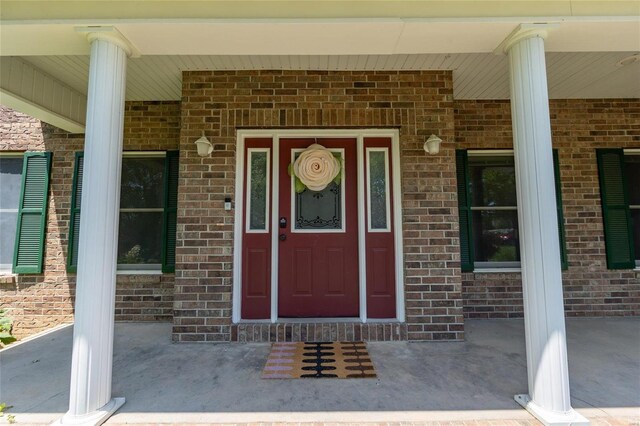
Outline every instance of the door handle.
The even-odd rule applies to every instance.
[[[286,234],[280,234],[279,236],[279,240],[281,241],[285,241],[287,237],[286,238]]]

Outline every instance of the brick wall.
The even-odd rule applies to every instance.
[[[640,99],[600,100],[551,100],[550,107],[553,147],[558,149],[560,166],[568,261],[569,267],[563,274],[565,309],[568,316],[609,316],[640,315],[640,272],[607,270],[595,148],[640,147]],[[510,105],[508,101],[455,101],[456,147],[469,149],[512,148]],[[483,274],[463,273],[464,315],[469,318],[502,318],[523,316],[521,278],[519,273]]]
[[[8,309],[10,316],[14,318],[14,334],[20,338],[43,330],[55,325],[72,321],[75,284],[75,274],[66,273],[67,247],[73,172],[75,152],[83,149],[84,135],[68,133],[28,116],[0,106],[0,151],[52,151],[53,155],[47,219],[47,233],[44,257],[44,273],[32,275],[0,276],[0,307]],[[179,102],[134,102],[125,104],[124,150],[165,150],[178,148],[179,130],[180,125]],[[116,319],[136,321],[157,320],[170,321],[172,317],[174,274],[151,275],[119,275],[117,280],[116,301]]]
[[[285,128],[390,127],[399,128],[401,149],[406,303],[408,339],[462,339],[463,325],[458,244],[454,144],[444,144],[439,155],[426,155],[422,146],[428,134],[437,133],[446,141],[454,138],[452,76],[450,71],[409,72],[219,71],[183,72],[182,130],[180,137],[181,165],[179,186],[178,237],[174,318],[174,341],[225,341],[231,339],[233,211],[224,211],[224,197],[235,193],[236,130],[242,128]],[[197,157],[194,141],[204,133],[215,145],[211,157]]]

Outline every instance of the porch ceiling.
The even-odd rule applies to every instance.
[[[260,69],[309,70],[453,70],[454,84],[454,98],[459,99],[505,99],[509,97],[509,80],[507,57],[490,53],[459,53],[453,54],[337,55],[217,55],[195,56],[162,55],[144,56],[129,60],[127,75],[127,100],[179,100],[181,96],[181,71],[186,70],[237,70]],[[640,97],[640,61],[620,68],[616,63],[635,52],[547,52],[548,85],[551,98],[619,98]],[[23,59],[81,93],[86,94],[88,77],[89,56],[30,56]]]
[[[79,131],[82,122],[71,113],[86,101],[90,44],[77,28],[95,25],[114,26],[131,43],[137,54],[128,63],[126,100],[179,100],[181,96],[181,72],[187,70],[245,70],[268,69],[297,70],[453,70],[454,97],[458,99],[504,99],[510,97],[507,58],[493,52],[519,24],[544,22],[556,24],[545,41],[550,98],[607,98],[640,97],[640,60],[621,67],[619,61],[640,52],[640,9],[637,2],[613,1],[448,1],[302,1],[298,0],[264,1],[145,1],[131,2],[79,1],[20,1],[4,0],[0,17],[0,56],[14,58],[4,61],[5,74],[0,91],[4,100],[17,98],[16,105],[26,105],[32,115],[42,111],[45,117],[51,110],[34,89],[42,81],[54,80],[53,84],[72,94],[77,101],[54,112],[63,118],[55,124],[72,131]],[[76,126],[64,127],[66,122],[78,122]],[[55,97],[53,88],[48,95]]]

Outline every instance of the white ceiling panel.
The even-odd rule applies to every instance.
[[[440,69],[453,70],[454,82],[454,97],[458,99],[504,99],[509,97],[508,57],[485,53],[469,53],[463,54],[335,55],[290,55],[248,56],[244,55],[200,56],[179,56],[151,55],[129,60],[127,74],[127,100],[179,100],[181,96],[181,73],[185,70],[236,70],[259,69],[308,70],[421,70]],[[550,98],[563,98],[640,97],[640,61],[620,68],[616,63],[635,52],[575,52],[569,53],[551,52],[546,55]],[[88,56],[36,56],[22,58],[76,90],[86,94],[87,88],[89,61]]]

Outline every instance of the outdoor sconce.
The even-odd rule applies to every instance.
[[[427,140],[424,144],[424,149],[427,153],[432,155],[440,153],[439,152],[440,148],[440,144],[443,140],[433,134],[427,139]]]
[[[204,135],[194,142],[197,146],[197,152],[199,156],[204,157],[208,156],[212,153],[213,149],[213,146],[209,140]]]

